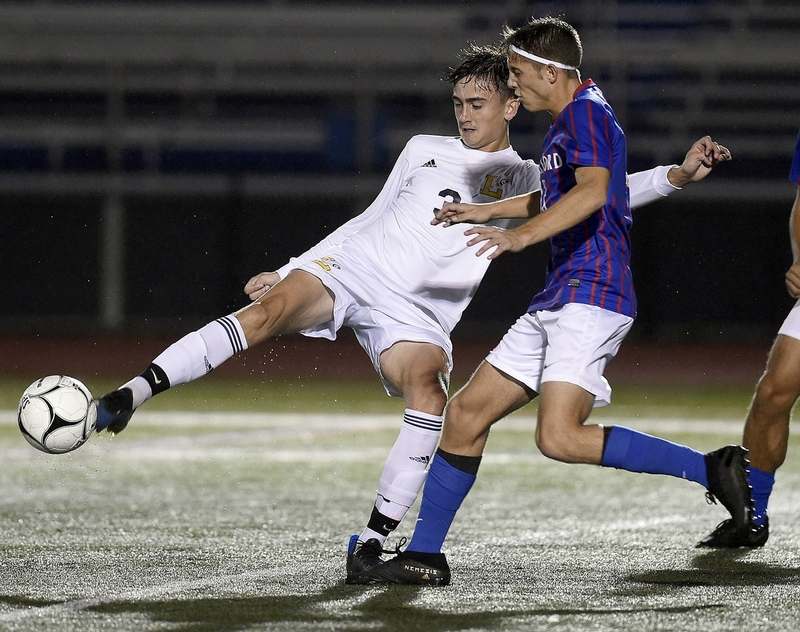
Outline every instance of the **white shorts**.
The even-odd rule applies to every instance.
[[[303,264],[297,268],[316,276],[334,295],[333,319],[316,327],[300,331],[305,336],[335,340],[339,329],[343,326],[352,328],[358,341],[369,357],[384,386],[388,395],[398,397],[403,395],[383,377],[380,366],[380,354],[397,342],[404,341],[428,343],[441,347],[446,357],[448,380],[452,367],[452,344],[448,335],[437,321],[426,314],[407,299],[388,291],[377,276],[339,252],[330,257],[326,257]]]
[[[788,336],[800,340],[800,301],[797,301],[787,316],[780,328],[777,334]]]
[[[521,316],[505,335],[497,347],[490,352],[486,359],[491,365],[538,393],[542,383],[560,381],[575,384],[595,395],[594,407],[607,406],[611,400],[611,388],[603,375],[606,365],[617,353],[622,341],[634,322],[631,317],[590,305],[570,303],[556,310],[544,310]]]

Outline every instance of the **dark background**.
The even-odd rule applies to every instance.
[[[277,268],[368,205],[406,140],[415,133],[454,133],[448,86],[438,79],[467,40],[491,42],[504,24],[559,10],[580,29],[584,42],[583,77],[594,77],[615,107],[629,139],[629,171],[680,161],[692,141],[707,132],[731,148],[735,159],[703,182],[635,213],[633,266],[641,310],[632,336],[641,342],[768,343],[791,305],[782,277],[791,260],[787,224],[794,191],[787,179],[800,112],[797,60],[800,9],[791,2],[443,2],[131,2],[17,2],[0,5],[0,212],[2,302],[0,335],[79,335],[100,332],[172,335],[243,305],[242,285],[253,273]],[[462,337],[497,337],[524,309],[544,278],[546,246],[496,262],[456,332]],[[536,157],[548,121],[523,111],[512,124],[512,143],[524,157]]]

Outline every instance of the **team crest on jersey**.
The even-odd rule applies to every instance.
[[[497,199],[501,199],[503,195],[503,186],[506,184],[511,182],[511,178],[491,174],[486,176],[480,190],[479,194]]]
[[[341,267],[338,263],[334,258],[329,256],[325,256],[320,259],[315,259],[311,261],[327,272],[330,272],[333,268],[341,270]]]

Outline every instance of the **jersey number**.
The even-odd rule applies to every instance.
[[[461,197],[459,193],[451,189],[444,189],[437,194],[441,197],[444,198],[445,202],[450,201],[454,203],[461,203]],[[432,212],[435,214],[442,209],[441,208],[434,208]],[[450,197],[450,200],[446,199]]]

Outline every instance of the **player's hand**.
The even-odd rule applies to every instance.
[[[495,259],[505,252],[519,252],[525,248],[525,244],[519,234],[514,230],[508,230],[492,227],[473,227],[464,232],[465,236],[474,235],[472,239],[468,241],[467,246],[472,246],[484,242],[476,253],[476,256],[480,256],[489,250],[494,249],[486,258],[491,260]]]
[[[785,275],[785,281],[788,293],[794,298],[800,298],[800,262],[795,262],[787,271]]]
[[[244,293],[247,294],[250,300],[254,301],[262,296],[272,287],[280,281],[280,276],[275,272],[262,272],[249,280],[244,287]]]
[[[489,208],[491,204],[481,204],[461,203],[445,202],[442,208],[436,212],[434,219],[430,223],[434,225],[442,224],[446,227],[458,223],[469,223],[482,224],[492,220],[492,215]]]
[[[697,182],[705,178],[715,166],[722,162],[732,159],[732,154],[728,148],[717,143],[709,136],[705,136],[694,143],[687,153],[682,164],[678,167],[670,170],[667,177],[674,186],[682,187],[692,182]]]

